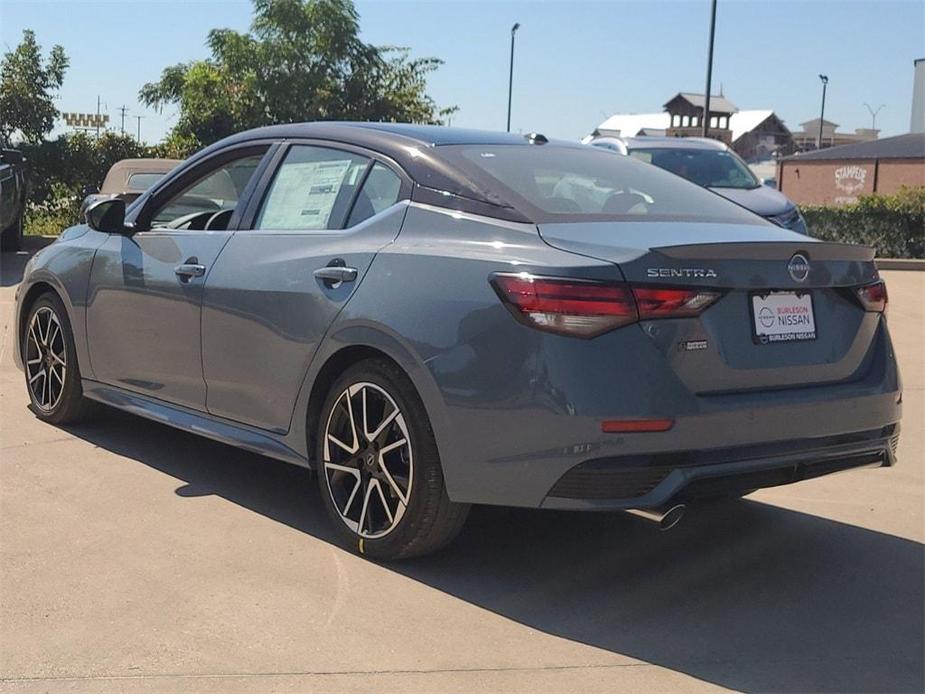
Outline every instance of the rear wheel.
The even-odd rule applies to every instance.
[[[60,299],[52,293],[46,293],[39,297],[31,307],[22,337],[22,351],[26,383],[33,411],[40,419],[56,424],[73,423],[86,417],[93,409],[93,403],[83,397],[80,373],[77,361],[73,336],[66,312]]]
[[[468,505],[451,502],[447,495],[435,440],[423,404],[406,375],[391,362],[371,358],[349,368],[334,384],[322,409],[317,439],[318,478],[323,502],[341,537],[360,553],[379,559],[399,559],[431,553],[449,543],[461,529],[468,511]]]

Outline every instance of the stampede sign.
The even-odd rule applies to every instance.
[[[868,172],[866,168],[856,165],[848,165],[837,168],[834,172],[835,184],[836,188],[847,195],[835,198],[835,202],[840,203],[856,202],[857,196],[864,188]]]

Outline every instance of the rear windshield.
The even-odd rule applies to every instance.
[[[732,153],[720,150],[656,148],[647,149],[640,148],[629,151],[631,156],[681,176],[701,186],[741,189],[753,189],[759,187],[760,183],[745,163]]]
[[[495,193],[537,223],[620,220],[641,221],[689,221],[758,224],[766,223],[760,217],[711,192],[651,165],[594,146],[518,145],[453,145],[440,147],[441,153],[453,165],[459,168],[479,186]]]

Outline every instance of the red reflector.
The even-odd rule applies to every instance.
[[[682,317],[696,315],[719,298],[720,292],[692,289],[664,288],[637,286],[633,288],[641,320],[668,317]]]
[[[866,311],[881,312],[885,312],[888,302],[888,296],[885,282],[881,281],[878,283],[861,287],[856,290],[859,298]]]
[[[674,423],[674,419],[639,419],[637,420],[605,420],[601,422],[601,428],[603,433],[622,433],[645,432],[662,432],[671,429]]]
[[[528,274],[512,275],[499,274],[493,277],[492,282],[499,294],[516,312],[521,319],[535,327],[553,332],[584,337],[592,337],[617,327],[637,320],[636,306],[632,294],[626,287],[618,285],[567,279],[534,277]]]

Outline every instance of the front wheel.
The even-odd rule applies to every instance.
[[[408,377],[395,365],[385,360],[369,359],[350,367],[334,384],[325,402],[319,422],[317,445],[318,477],[322,499],[342,538],[360,553],[379,559],[399,559],[431,553],[449,543],[461,529],[468,511],[468,505],[451,502],[446,491],[435,439],[422,403]]]
[[[39,297],[31,307],[22,337],[22,354],[27,388],[33,412],[42,420],[55,424],[73,423],[84,418],[94,410],[93,404],[83,396],[72,331],[65,309],[60,299],[52,293],[46,293]]]

